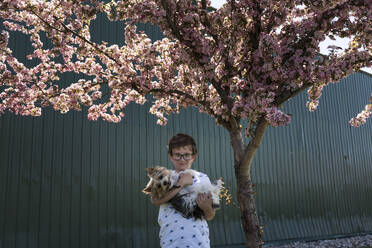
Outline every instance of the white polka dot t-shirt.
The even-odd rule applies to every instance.
[[[204,218],[196,220],[193,218],[188,219],[183,217],[180,213],[173,208],[171,204],[161,204],[159,211],[158,222],[160,226],[160,231],[159,235],[160,239],[160,244],[162,248],[210,248],[209,231],[207,222]],[[185,187],[185,190],[190,191],[199,183],[204,180],[209,180],[208,175],[198,172],[196,177],[194,177],[193,181],[193,185]]]

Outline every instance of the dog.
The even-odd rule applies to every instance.
[[[190,218],[201,219],[203,216],[203,211],[197,206],[196,200],[199,193],[211,193],[212,199],[212,207],[216,210],[220,208],[220,200],[219,196],[224,184],[221,177],[214,185],[208,181],[204,180],[192,187],[185,187],[175,196],[169,201],[175,210],[181,213],[183,217]],[[146,194],[151,194],[159,199],[163,197],[166,193],[174,188],[178,187],[177,182],[180,174],[185,173],[191,174],[193,178],[197,177],[199,172],[189,169],[178,173],[174,171],[171,171],[164,167],[158,166],[151,168],[146,168],[147,174],[150,179],[147,185],[142,191]]]
[[[172,174],[170,170],[164,167],[158,166],[155,167],[151,168],[146,168],[147,174],[150,179],[150,180],[146,186],[142,191],[143,193],[152,195],[159,199],[163,197],[167,192],[176,187],[180,186],[176,185],[177,181],[172,176]]]

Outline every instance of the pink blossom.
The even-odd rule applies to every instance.
[[[357,127],[358,127],[366,122],[366,119],[370,117],[372,113],[372,100],[371,98],[370,100],[371,104],[367,104],[364,110],[357,115],[356,117],[352,118],[349,122],[352,126]],[[372,96],[370,97],[372,98]]]
[[[307,106],[312,112],[318,105],[323,87],[336,82],[365,66],[371,66],[370,26],[371,20],[370,1],[341,2],[335,9],[332,1],[312,1],[304,3],[301,8],[286,1],[259,1],[260,8],[267,10],[262,14],[252,0],[236,1],[233,9],[230,3],[217,10],[204,10],[201,1],[146,0],[134,1],[33,1],[8,0],[0,2],[0,15],[5,29],[0,34],[0,114],[7,110],[24,115],[40,115],[42,108],[49,105],[64,114],[71,110],[81,110],[83,104],[89,107],[88,118],[92,120],[102,119],[112,122],[121,121],[125,107],[132,102],[144,104],[148,95],[152,95],[155,100],[149,111],[158,118],[158,124],[166,125],[168,115],[179,112],[180,108],[194,106],[220,120],[228,122],[231,118],[246,119],[252,123],[263,117],[273,126],[286,125],[290,120],[289,116],[278,109],[282,97],[307,88],[309,100]],[[124,33],[125,45],[109,44],[105,42],[96,43],[91,39],[90,26],[99,13],[104,14],[112,21],[121,20],[126,22]],[[332,53],[328,58],[318,59],[319,44],[329,34],[355,38],[349,48],[339,53]],[[33,51],[25,56],[37,64],[31,67],[26,66],[10,51],[8,41],[13,32],[20,32],[28,37]],[[138,32],[134,22],[149,22],[159,27],[165,37],[157,41],[152,41],[147,34]],[[74,73],[88,76],[90,80],[77,80],[62,88],[56,87],[62,73]],[[350,122],[356,126],[363,124],[370,115],[370,104]],[[46,49],[40,35],[47,34],[48,43],[53,44],[52,48]],[[103,100],[101,89],[102,84],[109,90],[109,96]],[[64,61],[55,60],[60,55]],[[206,7],[210,7],[210,1],[206,1]]]
[[[266,111],[266,118],[272,126],[276,126],[287,125],[290,121],[290,116],[289,116],[285,114],[281,111],[274,107],[270,108],[269,107]]]

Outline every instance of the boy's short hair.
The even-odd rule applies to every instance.
[[[171,138],[168,143],[168,153],[173,156],[172,151],[173,149],[186,146],[191,145],[193,155],[197,154],[197,147],[195,142],[193,138],[190,136],[186,134],[178,133]]]

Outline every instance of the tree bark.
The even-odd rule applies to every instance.
[[[243,177],[237,177],[238,199],[239,204],[241,212],[242,223],[246,241],[246,247],[253,248],[257,248],[261,247],[262,243],[261,234],[262,233],[258,218],[254,196],[254,192],[251,178]]]
[[[245,148],[240,129],[231,129],[230,132],[231,143],[234,151],[235,174],[237,181],[237,193],[241,214],[243,228],[245,235],[247,248],[258,248],[262,246],[262,230],[260,226],[256,209],[256,205],[254,197],[255,193],[250,172],[252,160],[258,148],[262,141],[268,123],[263,117],[258,123],[255,131],[248,145]]]

